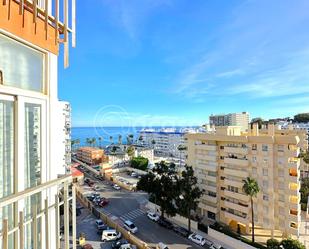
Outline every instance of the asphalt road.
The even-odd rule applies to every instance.
[[[100,210],[110,216],[117,216],[122,221],[129,220],[133,221],[138,228],[137,236],[151,246],[155,247],[157,243],[162,242],[172,249],[200,248],[209,248],[205,246],[202,247],[195,244],[187,239],[182,237],[170,230],[163,228],[156,223],[148,219],[145,213],[145,211],[140,209],[140,204],[147,200],[147,194],[142,192],[131,192],[123,189],[119,190],[114,190],[109,182],[105,181],[104,182],[91,177],[96,182],[95,186],[99,186],[103,189],[100,192],[101,196],[109,199],[110,203],[105,207]],[[86,192],[93,192],[91,188],[84,184],[83,189]],[[95,225],[89,224],[90,226],[95,228]],[[90,177],[87,173],[85,177]],[[99,239],[98,235],[94,236]],[[102,247],[94,247],[97,248],[104,248]]]

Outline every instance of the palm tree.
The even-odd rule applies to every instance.
[[[96,144],[96,138],[92,138],[91,141],[92,144],[95,148]]]
[[[151,140],[153,141],[151,142],[154,150],[156,142],[155,140]]]
[[[244,193],[248,196],[250,196],[251,206],[252,230],[252,242],[254,242],[254,218],[253,201],[253,197],[256,197],[258,192],[260,191],[259,185],[258,184],[256,180],[252,178],[248,177],[247,178],[247,179],[242,181],[244,182],[243,188],[242,188]]]
[[[122,135],[119,135],[118,138],[118,144],[121,145],[122,143]]]
[[[110,136],[109,139],[110,139],[110,143],[113,144],[113,136]]]
[[[80,139],[76,139],[75,141],[75,145],[76,143],[78,148],[80,144]]]
[[[86,143],[89,147],[91,144],[91,139],[90,138],[86,138]]]
[[[101,137],[98,137],[99,143],[99,148],[102,149],[102,145],[103,137],[99,136]]]

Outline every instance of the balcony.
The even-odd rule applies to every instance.
[[[228,201],[224,201],[224,206],[227,208],[231,208],[241,212],[246,213],[248,214],[250,210],[249,209],[248,204],[247,206],[240,204],[236,204]]]
[[[208,185],[204,185],[202,186],[206,189],[205,190],[213,192],[217,192],[217,187],[212,186]]]
[[[208,195],[204,195],[203,198],[204,199],[207,201],[209,201],[213,203],[217,203],[217,197],[215,197]]]
[[[217,177],[216,176],[206,175],[206,180],[208,180],[212,182],[215,182],[216,184],[217,180]]]
[[[216,207],[209,205],[206,204],[202,202],[200,202],[199,205],[200,208],[214,213],[217,213],[218,211],[217,207]]]
[[[36,1],[30,0],[4,0],[0,5],[0,29],[3,29],[24,40],[57,55],[59,50],[59,43],[64,43],[64,50],[65,66],[68,66],[69,33],[71,33],[71,40],[73,48],[75,45],[75,0],[66,0],[62,1],[56,0],[40,0]],[[69,14],[71,17],[71,23],[69,26]],[[60,7],[60,2],[63,3]],[[58,13],[64,13],[61,15]]]
[[[247,155],[248,153],[248,148],[242,147],[235,147],[225,146],[224,148],[224,152],[228,153],[237,154]]]
[[[239,177],[245,178],[249,176],[249,173],[247,171],[243,171],[235,169],[224,168],[224,173],[225,175],[229,175]]]
[[[243,166],[244,167],[249,165],[249,161],[247,159],[235,158],[226,157],[225,159],[224,157],[224,163],[229,164],[240,166]]]
[[[215,145],[201,144],[197,144],[199,145],[195,145],[197,149],[201,149],[211,151],[215,151],[217,150],[217,146]]]
[[[232,198],[240,200],[247,203],[248,201],[249,203],[249,198],[248,196],[243,194],[230,191],[226,190],[224,190],[224,195]]]
[[[240,190],[243,186],[243,182],[239,181],[233,181],[226,178],[225,180],[224,178],[224,185],[226,186],[230,185],[231,186],[238,187]]]
[[[239,222],[243,224],[248,224],[249,221],[245,218],[239,216],[228,212],[229,211],[224,211],[224,213],[225,217]]]
[[[212,155],[197,153],[196,156],[197,159],[205,160],[215,162],[217,161],[217,156],[213,155]]]
[[[40,207],[32,203],[30,217],[25,218],[27,215],[21,210],[18,214],[16,209],[14,215],[17,219],[14,224],[4,217],[2,221],[3,222],[2,231],[0,235],[0,241],[2,241],[2,249],[9,249],[9,235],[16,236],[14,240],[14,248],[18,248],[19,245],[23,249],[26,243],[24,234],[29,225],[33,230],[31,239],[35,249],[39,243],[37,234],[38,228],[38,221],[42,222],[42,233],[45,238],[43,248],[60,248],[60,228],[63,223],[64,228],[63,235],[64,242],[63,244],[65,249],[70,249],[70,236],[69,232],[70,220],[72,225],[72,234],[73,248],[76,248],[76,212],[75,185],[72,186],[72,196],[69,196],[69,186],[72,182],[72,176],[66,176],[46,182],[40,185],[17,193],[4,198],[0,199],[0,208],[6,207],[10,205],[17,207],[17,203],[20,209],[20,204],[24,202],[25,199],[28,199],[41,193],[41,197],[45,196],[45,193],[54,193],[54,195],[46,197],[41,208]],[[63,220],[60,220],[60,209],[64,211]],[[49,231],[50,227],[55,227],[57,231]]]

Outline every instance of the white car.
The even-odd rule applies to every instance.
[[[147,217],[151,220],[157,222],[159,219],[159,215],[158,215],[154,212],[148,211],[147,213]]]
[[[120,186],[119,186],[116,184],[114,184],[113,187],[115,190],[120,190]]]
[[[116,240],[121,238],[121,233],[116,231],[115,229],[107,229],[109,230],[105,230],[102,232],[102,236],[101,239],[103,242],[108,241]]]
[[[155,247],[158,249],[170,249],[166,246],[168,245],[163,244],[165,243],[159,242],[157,246]]]
[[[131,175],[132,177],[136,177],[138,175],[134,172],[132,172]]]
[[[222,249],[222,246],[218,244],[212,244],[210,248],[211,249]]]
[[[124,228],[131,232],[131,233],[135,234],[138,230],[138,229],[134,224],[132,221],[128,220],[127,219],[124,223]]]
[[[191,234],[188,238],[190,240],[199,245],[204,246],[206,243],[206,239],[200,235],[199,235],[195,233]]]

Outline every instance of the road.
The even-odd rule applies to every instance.
[[[206,247],[201,247],[195,244],[187,239],[182,237],[178,235],[172,231],[164,228],[160,226],[156,223],[148,219],[144,211],[140,209],[140,204],[147,200],[147,194],[142,192],[131,192],[123,189],[119,190],[114,190],[110,184],[106,181],[100,181],[96,179],[92,178],[96,182],[95,186],[99,186],[103,189],[100,192],[101,196],[109,199],[110,203],[105,207],[100,209],[105,213],[110,216],[117,216],[120,220],[124,221],[128,219],[134,222],[139,230],[136,235],[138,237],[144,241],[151,246],[155,246],[157,243],[162,242],[172,249],[203,248],[208,248]],[[92,192],[92,189],[85,185],[82,187],[84,192]],[[88,173],[86,177],[91,177]]]

